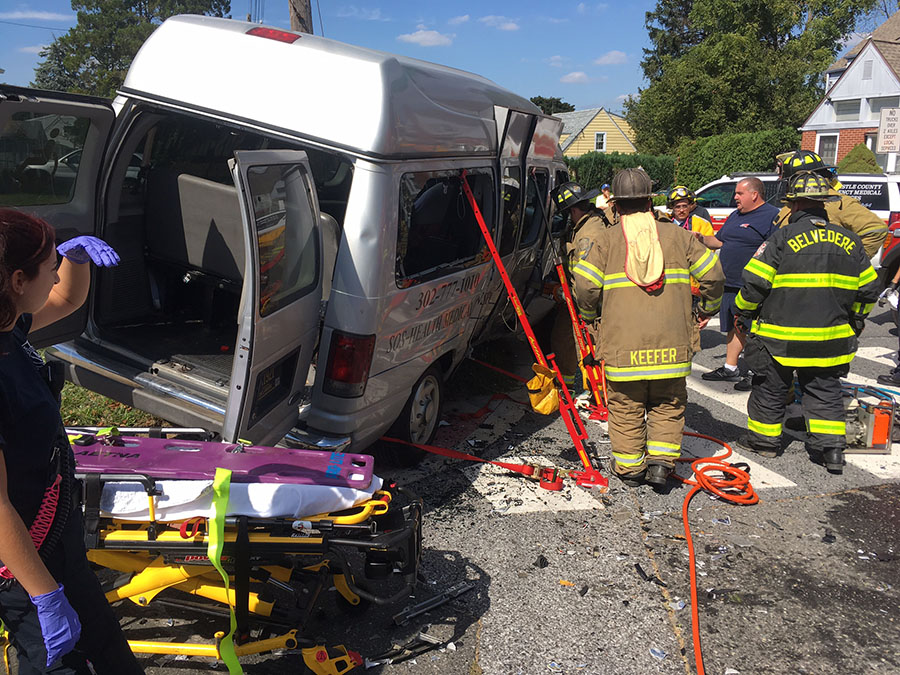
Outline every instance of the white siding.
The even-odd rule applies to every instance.
[[[877,49],[869,42],[854,59],[835,86],[828,92],[827,96],[802,127],[802,129],[847,128],[870,126],[868,100],[870,98],[900,95],[900,84],[890,67],[886,64]],[[858,122],[835,122],[834,101],[847,101],[854,99],[862,99],[860,118]],[[866,61],[871,62],[871,79],[863,79]]]

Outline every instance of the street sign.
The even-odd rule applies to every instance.
[[[900,152],[900,108],[882,108],[879,122],[876,153],[881,154],[895,152]]]

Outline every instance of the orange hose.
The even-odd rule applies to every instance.
[[[698,675],[704,675],[700,636],[695,553],[689,523],[688,507],[691,500],[700,490],[705,490],[727,501],[744,505],[751,505],[759,502],[759,498],[750,483],[749,473],[723,461],[733,453],[730,445],[718,439],[698,433],[684,432],[684,435],[708,440],[723,446],[726,450],[725,454],[712,457],[694,459],[684,458],[677,461],[690,462],[696,481],[681,478],[674,474],[672,475],[685,483],[693,486],[684,499],[682,510],[685,535],[689,551],[692,618],[692,632],[696,667]]]

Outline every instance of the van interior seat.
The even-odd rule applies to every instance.
[[[182,172],[175,167],[151,170],[147,184],[147,236],[146,243],[148,255],[155,259],[240,284],[242,280],[245,254],[243,226],[236,188]]]

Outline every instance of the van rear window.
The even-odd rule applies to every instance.
[[[398,237],[396,259],[396,277],[401,286],[407,286],[445,275],[462,268],[484,262],[489,256],[487,247],[468,201],[461,187],[459,170],[404,173],[400,181]],[[494,232],[493,196],[494,192],[492,171],[486,169],[467,169],[468,181],[488,228]]]
[[[842,182],[841,193],[856,198],[867,208],[871,210],[882,210],[886,211],[890,210],[889,203],[888,187],[886,182],[876,182],[860,181]]]

